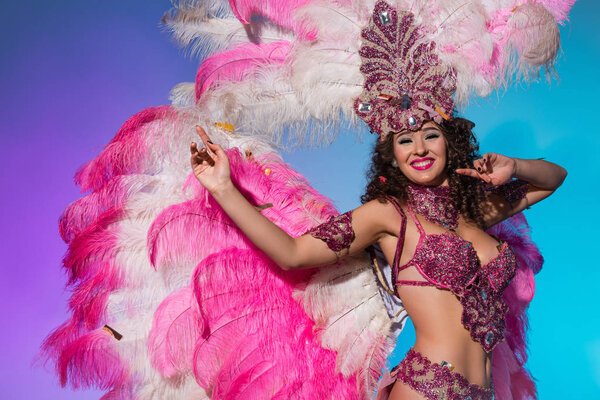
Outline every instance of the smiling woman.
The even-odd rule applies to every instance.
[[[329,221],[299,237],[290,236],[255,209],[232,183],[228,156],[221,146],[213,143],[202,128],[196,127],[205,147],[199,150],[193,142],[191,160],[196,178],[211,194],[225,212],[250,240],[281,267],[287,270],[333,263],[341,256],[358,254],[369,246],[378,244],[392,268],[392,287],[415,325],[416,344],[390,376],[396,383],[383,380],[390,387],[380,387],[379,395],[395,399],[437,399],[441,395],[484,400],[493,399],[492,368],[492,352],[505,338],[505,319],[510,308],[503,296],[517,270],[517,262],[511,247],[488,234],[483,230],[510,217],[551,194],[560,186],[567,174],[562,167],[540,160],[518,160],[486,153],[481,162],[465,156],[475,154],[476,147],[468,121],[457,119],[440,125],[429,120],[413,131],[387,134],[376,146],[371,176],[386,169],[388,179],[372,179],[369,188],[376,187],[363,197],[364,205]],[[481,182],[499,185],[487,192]],[[530,378],[523,372],[525,381]]]
[[[381,385],[377,395],[407,398],[422,396],[489,399],[494,391],[499,400],[532,396],[536,389],[525,368],[524,311],[532,295],[533,276],[541,261],[521,215],[508,218],[552,193],[565,177],[564,169],[545,161],[517,159],[489,153],[478,159],[469,121],[456,118],[455,105],[474,92],[483,96],[502,84],[506,71],[522,52],[524,70],[552,63],[558,47],[556,21],[564,17],[567,1],[548,2],[554,11],[539,3],[483,1],[461,2],[363,1],[346,3],[259,1],[197,2],[182,0],[163,19],[179,40],[206,56],[192,82],[175,86],[171,105],[146,108],[126,122],[108,146],[78,172],[76,180],[88,194],[68,207],[60,221],[61,235],[70,247],[64,259],[74,293],[69,303],[71,316],[43,343],[46,356],[55,362],[62,383],[94,385],[110,391],[107,397],[232,399],[241,398],[371,398],[395,338],[393,329],[411,316],[417,335],[414,347]],[[362,127],[359,117],[384,140],[376,144],[373,171],[363,206],[339,215],[333,205],[276,155],[276,146],[287,136],[295,143],[328,143],[342,115],[344,124]],[[365,249],[380,248],[380,260],[392,266],[391,285],[384,281],[400,309],[387,310]],[[540,20],[540,25],[523,35],[521,21]],[[546,44],[541,58],[531,58],[541,40]],[[204,146],[193,144],[198,132]]]
[[[440,127],[434,122],[429,121],[419,131],[405,131],[394,135],[393,141],[394,153],[396,163],[403,175],[413,182],[423,185],[448,185],[448,175],[446,172],[447,140]]]
[[[482,223],[483,219],[479,204],[482,204],[484,199],[482,187],[477,180],[466,178],[455,171],[460,168],[471,168],[478,154],[478,144],[471,130],[474,124],[464,118],[456,118],[450,121],[444,121],[439,124],[431,121],[424,124],[422,130],[414,131],[407,130],[397,134],[388,134],[376,143],[373,153],[372,164],[367,178],[368,182],[366,192],[362,197],[363,202],[387,196],[395,196],[402,200],[406,200],[406,186],[410,180],[423,185],[446,185],[451,187],[451,192],[463,213],[473,220]],[[422,159],[434,161],[427,164]],[[385,176],[385,183],[378,177]],[[398,167],[402,173],[398,174]]]

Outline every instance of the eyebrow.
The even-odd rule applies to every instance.
[[[422,128],[422,132],[426,132],[431,131],[439,132],[441,131],[437,128],[432,126],[430,126],[423,129]],[[405,130],[407,131],[400,132],[398,135],[398,137],[409,134],[413,134],[414,132],[415,131]]]

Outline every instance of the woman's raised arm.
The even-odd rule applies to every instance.
[[[485,153],[482,158],[474,161],[474,169],[457,169],[456,172],[465,175],[480,179],[489,184],[496,186],[504,184],[515,178],[527,182],[526,193],[520,198],[514,199],[497,196],[489,196],[490,206],[486,215],[486,222],[490,226],[503,220],[548,197],[562,184],[567,175],[567,171],[559,165],[541,159],[521,159],[508,157],[495,153]]]
[[[334,262],[339,256],[354,253],[365,248],[376,241],[386,232],[386,219],[380,211],[385,205],[376,201],[370,202],[348,213],[342,218],[332,221],[338,229],[342,224],[342,230],[347,230],[346,240],[337,241],[334,245],[335,239],[329,240],[318,234],[306,234],[294,239],[260,213],[236,188],[230,178],[229,161],[225,152],[219,145],[212,143],[203,129],[197,125],[196,129],[206,147],[199,150],[195,142],[191,146],[191,162],[194,174],[199,181],[211,194],[228,215],[253,243],[284,269],[307,267]]]

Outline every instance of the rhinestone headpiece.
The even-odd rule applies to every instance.
[[[370,25],[360,33],[363,40],[359,53],[362,61],[360,70],[365,77],[362,94],[355,100],[355,112],[368,124],[372,131],[383,137],[386,133],[419,129],[426,120],[441,122],[442,118],[452,119],[453,103],[452,97],[456,89],[455,73],[453,69],[442,64],[435,52],[435,43],[423,39],[424,35],[423,28],[414,24],[414,15],[406,11],[398,11],[384,1],[378,1],[375,6]]]

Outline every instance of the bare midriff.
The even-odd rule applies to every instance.
[[[480,344],[472,340],[468,330],[461,324],[462,306],[459,300],[450,291],[438,289],[434,287],[400,286],[398,290],[404,306],[415,328],[416,338],[414,349],[428,358],[433,362],[439,363],[446,361],[454,366],[454,371],[460,373],[471,383],[490,388],[491,382],[491,359],[492,353],[485,353]]]

